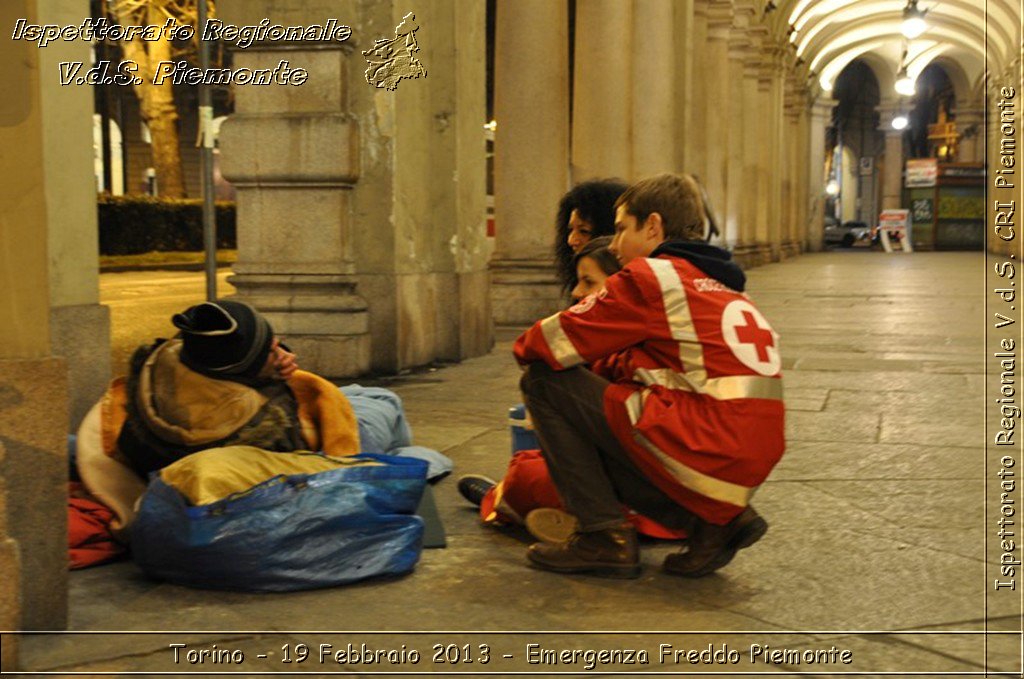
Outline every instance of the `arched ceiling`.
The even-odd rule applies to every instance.
[[[862,59],[871,65],[884,94],[896,95],[891,89],[901,65],[906,64],[909,76],[915,78],[932,62],[943,64],[954,83],[958,99],[965,101],[977,98],[985,72],[999,74],[1020,56],[1021,44],[1021,16],[1019,0],[919,0],[918,8],[926,11],[927,30],[918,39],[906,40],[900,31],[905,0],[774,0],[770,26],[776,38],[789,41],[799,61],[807,66],[813,77],[827,94],[840,72],[854,59]]]

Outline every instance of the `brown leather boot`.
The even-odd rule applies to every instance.
[[[685,577],[703,577],[727,565],[733,558],[738,550],[751,546],[767,532],[768,523],[749,505],[740,515],[724,526],[701,522],[689,541],[688,550],[682,553],[667,555],[663,567],[666,572]]]
[[[565,573],[588,573],[605,577],[626,578],[637,578],[641,572],[636,530],[629,524],[617,527],[588,532],[574,532],[565,543],[535,543],[528,549],[528,557],[532,564],[543,569]]]

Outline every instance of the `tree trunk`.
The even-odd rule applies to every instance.
[[[171,42],[165,38],[158,41],[144,42],[138,39],[121,43],[125,58],[136,62],[140,66],[136,76],[142,81],[133,88],[139,99],[141,115],[150,130],[152,159],[157,181],[159,196],[171,198],[183,198],[186,194],[179,147],[178,116],[173,96],[173,86],[169,78],[157,85],[152,82],[158,62],[171,60]],[[146,23],[160,25],[165,17],[151,5],[147,10]],[[118,16],[120,25],[132,25],[130,18]]]

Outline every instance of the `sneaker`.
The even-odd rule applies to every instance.
[[[470,474],[461,477],[458,481],[457,486],[458,490],[463,497],[471,503],[479,507],[488,491],[495,486],[497,482],[490,478],[482,475]]]
[[[624,578],[637,578],[641,573],[636,530],[627,524],[619,527],[589,532],[575,532],[563,543],[534,543],[529,549],[527,555],[531,564],[541,569],[564,573],[586,573],[603,577]]]
[[[560,509],[554,508],[539,508],[531,511],[526,515],[525,524],[527,529],[533,537],[542,542],[558,544],[565,543],[578,527],[578,521],[574,516]]]
[[[682,553],[667,555],[662,568],[668,573],[685,577],[703,577],[727,565],[733,558],[738,550],[749,547],[758,541],[767,531],[769,524],[749,505],[741,514],[724,526],[702,522],[688,541],[688,549]]]

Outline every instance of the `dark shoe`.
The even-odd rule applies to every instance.
[[[740,515],[724,526],[702,522],[688,542],[688,551],[667,556],[663,566],[664,570],[670,574],[695,578],[707,575],[727,565],[733,558],[738,550],[754,545],[767,531],[769,524],[749,505]]]
[[[496,485],[496,482],[488,477],[481,475],[470,474],[463,476],[458,480],[457,487],[460,493],[466,500],[479,507],[488,491]]]
[[[637,578],[641,572],[636,531],[631,525],[590,532],[574,532],[565,543],[535,543],[528,549],[528,558],[532,564],[542,569],[565,573],[588,573],[605,577],[624,578]]]

